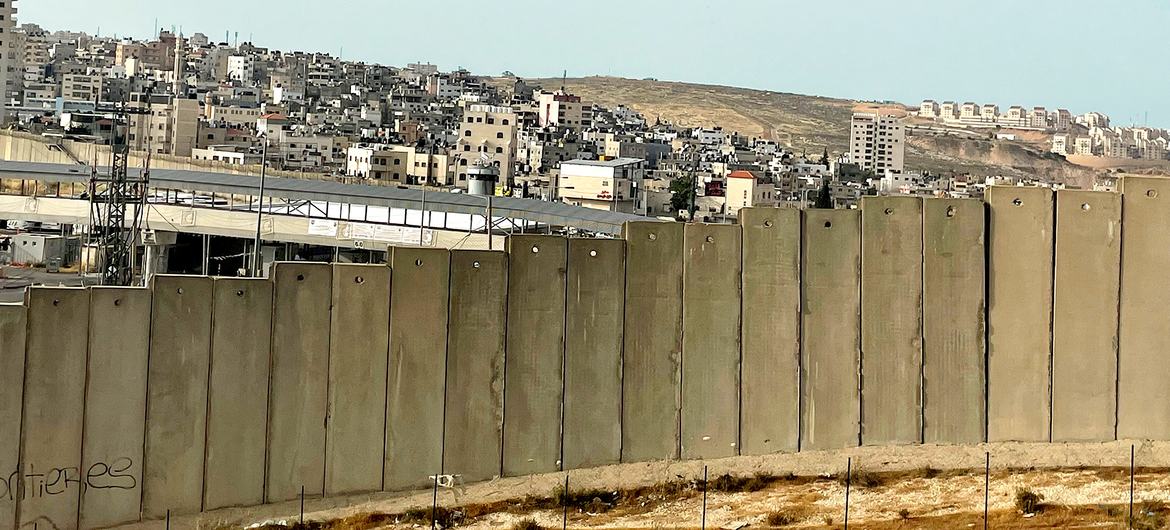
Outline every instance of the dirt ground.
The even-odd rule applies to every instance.
[[[717,491],[712,485],[707,500],[707,527],[717,528],[767,527],[767,517],[776,511],[791,520],[786,528],[839,528],[844,522],[845,488],[841,477],[850,462],[855,472],[850,497],[850,527],[881,529],[982,528],[984,461],[989,451],[992,463],[990,498],[992,528],[1120,528],[1128,509],[1130,445],[1135,446],[1137,474],[1134,500],[1170,502],[1170,442],[1123,442],[1071,444],[994,443],[975,446],[916,445],[739,457],[701,462],[659,462],[626,464],[569,472],[571,498],[575,498],[568,523],[573,528],[695,528],[701,525],[702,497],[698,484],[705,464],[712,481],[725,474],[736,477],[770,476],[764,487],[755,491]],[[563,472],[535,476],[507,478],[439,490],[439,505],[468,515],[459,528],[506,528],[530,516],[545,527],[561,526],[562,509],[553,494],[566,478]],[[304,518],[313,525],[303,530],[364,530],[387,527],[427,527],[432,491],[377,493],[325,499],[306,498]],[[299,503],[293,502],[172,518],[171,528],[208,530],[292,524],[300,519]],[[1016,495],[1022,489],[1042,495],[1045,510],[1027,518],[1015,509]],[[161,530],[162,520],[125,526],[126,530]],[[604,498],[606,506],[592,502],[594,494]],[[1150,504],[1161,518],[1164,507]],[[416,516],[406,523],[403,515],[413,511]],[[614,491],[622,501],[608,503]]]

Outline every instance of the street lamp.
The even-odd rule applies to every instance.
[[[262,149],[262,156],[257,211],[256,228],[254,240],[252,271],[252,277],[261,277],[261,242],[263,203],[265,190],[267,158],[268,142],[267,135],[262,133],[259,137],[263,140]]]

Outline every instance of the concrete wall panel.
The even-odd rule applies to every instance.
[[[90,292],[90,311],[88,367],[88,381],[86,389],[82,469],[88,483],[81,496],[80,527],[86,529],[107,527],[138,520],[141,507],[141,489],[147,389],[147,373],[150,338],[152,295],[151,290],[138,288],[93,288]]]
[[[394,248],[392,258],[394,281],[390,310],[390,345],[388,405],[386,420],[385,474],[384,487],[389,491],[429,486],[429,477],[442,472],[444,395],[447,350],[446,345],[449,299],[450,253],[447,249]]]
[[[915,197],[864,197],[862,201],[862,277],[861,281],[862,371],[862,443],[866,445],[890,445],[920,443],[922,438],[922,306],[923,258],[922,199]]]
[[[500,475],[502,452],[503,399],[507,298],[507,254],[500,252],[474,251],[451,251],[446,408],[446,422],[444,430],[444,473],[461,475],[466,482],[488,480]]]
[[[212,297],[212,282],[210,278],[159,275],[153,279],[153,301],[147,394],[146,436],[143,476],[143,518],[163,518],[169,509],[174,514],[197,513],[202,509],[208,379],[210,360]]]
[[[805,277],[802,300],[802,450],[834,449],[858,445],[860,422],[859,366],[860,360],[860,213],[856,210],[825,210],[811,209],[805,211],[803,231],[803,269]]]
[[[213,317],[207,443],[207,456],[204,489],[204,506],[208,510],[232,506],[249,506],[264,503],[265,454],[267,425],[273,289],[272,282],[260,279],[217,278],[213,282]]]
[[[990,441],[1048,441],[1050,434],[1050,381],[1053,256],[1053,194],[1049,188],[991,187],[986,194],[990,211],[988,280],[989,284],[988,437]]]
[[[1170,366],[1166,356],[1170,349],[1170,297],[1170,281],[1165,277],[1170,269],[1170,195],[1170,180],[1153,177],[1126,177],[1123,181],[1123,233],[1120,290],[1119,363],[1119,393],[1117,435],[1119,439],[1170,439],[1170,384]]]
[[[28,292],[28,318],[21,442],[21,468],[17,472],[23,485],[18,508],[18,527],[42,527],[69,530],[77,528],[81,486],[84,480],[81,459],[89,304],[89,292],[82,289],[48,288],[33,287]]]
[[[564,435],[564,469],[584,468],[619,463],[621,454],[621,362],[625,292],[625,242],[617,239],[570,239],[568,245],[568,272],[566,306]]]
[[[329,420],[327,436],[325,491],[329,495],[381,490],[383,477],[382,463],[386,432],[385,424],[387,367],[389,331],[391,275],[390,268],[384,265],[334,265],[332,294],[333,298],[329,368]]]
[[[567,255],[567,240],[554,236],[518,235],[509,238],[509,284],[503,451],[503,472],[506,477],[555,471],[561,468],[561,435],[562,417],[565,303]]]
[[[678,223],[647,222],[628,222],[623,230],[627,245],[626,303],[623,357],[623,371],[622,462],[677,459],[679,454],[679,438],[682,330],[683,225]]]
[[[2,304],[0,308],[0,359],[0,425],[6,426],[0,432],[0,530],[14,530],[16,522],[17,485],[10,482],[19,467],[19,459],[25,351],[25,341],[27,326],[27,309],[21,305]]]
[[[985,208],[982,199],[929,199],[924,202],[923,224],[924,228],[923,304],[924,356],[924,442],[929,443],[946,443],[957,444],[978,443],[984,441],[986,420],[985,381],[985,296]]]
[[[1053,330],[1052,413],[1052,437],[1054,441],[1105,441],[1114,439],[1116,423],[1117,329],[1121,242],[1121,195],[1114,193],[1062,190],[1056,195],[1056,250]]]
[[[739,442],[740,365],[741,257],[741,228],[735,225],[688,224],[684,229],[685,261],[684,272],[682,392],[681,453],[684,459],[719,458],[738,455]]]
[[[741,453],[754,455],[797,451],[799,436],[800,288],[800,209],[751,208],[740,210],[739,217],[743,232],[742,319]]]
[[[332,288],[332,267],[328,263],[276,263],[272,275],[274,290],[270,389],[269,398],[266,498],[269,503],[297,499],[303,486],[307,495],[322,495],[324,491],[324,461],[326,437],[326,423],[331,292]]]

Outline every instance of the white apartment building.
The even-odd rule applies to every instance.
[[[253,81],[255,77],[255,57],[248,55],[232,55],[227,58],[227,72],[229,80],[236,81],[243,83],[249,83]]]
[[[255,127],[257,120],[261,115],[261,109],[257,108],[249,108],[234,106],[206,105],[204,108],[204,115],[207,120],[212,123],[223,123],[239,127]]]
[[[891,115],[881,115],[869,113],[853,113],[850,133],[850,161],[863,169],[880,175],[888,172],[900,175],[904,170],[905,130],[898,118]]]
[[[932,100],[924,100],[918,111],[918,116],[922,118],[932,119],[936,119],[940,117],[941,109],[939,104]]]
[[[692,131],[692,135],[701,145],[721,145],[725,143],[727,135],[721,127],[717,127],[712,129],[698,128]]]
[[[395,182],[406,182],[411,153],[414,149],[399,145],[377,144],[359,144],[347,148],[346,175],[379,180],[387,180]]]
[[[545,92],[540,93],[537,98],[538,110],[538,127],[556,126],[577,130],[585,129],[591,127],[593,119],[591,104],[582,102],[581,98],[561,91],[551,93]]]
[[[150,113],[141,115],[131,114],[128,140],[132,149],[140,151],[149,150],[153,153],[189,157],[196,146],[199,126],[200,105],[197,100],[154,95],[149,97],[145,94],[132,94],[130,102],[132,106],[149,109]]]
[[[562,162],[557,183],[557,196],[565,204],[622,213],[635,213],[637,198],[637,192],[645,176],[645,161],[638,159],[624,158],[609,160],[578,160]]]

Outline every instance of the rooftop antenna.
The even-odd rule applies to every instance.
[[[237,31],[235,32],[234,33],[234,43],[233,47],[238,48],[238,42],[239,32]]]
[[[561,92],[565,94],[565,90],[567,78],[567,69],[563,71],[562,79]]]
[[[154,36],[157,39],[159,35],[159,30],[158,19],[159,18],[155,17],[153,25],[152,32],[151,32]]]

